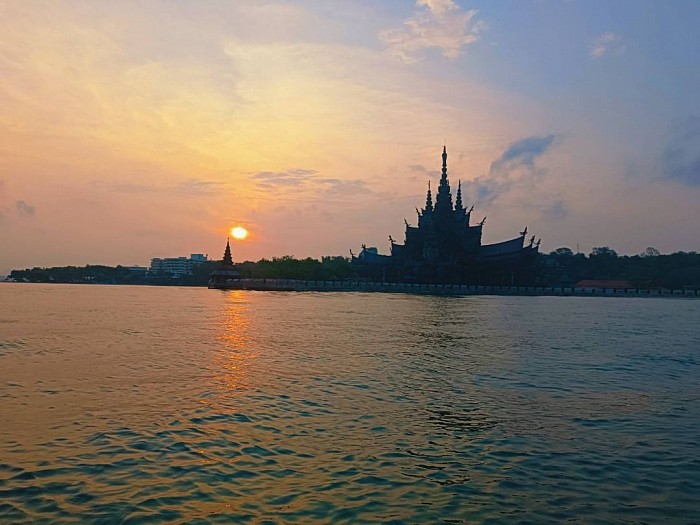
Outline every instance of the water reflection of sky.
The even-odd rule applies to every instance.
[[[559,522],[584,516],[594,521],[655,521],[658,516],[694,517],[700,478],[696,467],[700,422],[697,393],[700,389],[699,336],[693,323],[700,313],[700,302],[546,298],[449,298],[367,294],[284,294],[165,288],[78,287],[10,288],[17,291],[13,312],[0,310],[0,319],[14,319],[0,354],[0,394],[3,404],[0,432],[0,482],[8,521],[55,520],[85,515],[107,522],[124,519],[322,522],[438,522],[442,520]],[[69,316],[56,305],[72,304]],[[44,323],[32,312],[43,311]]]

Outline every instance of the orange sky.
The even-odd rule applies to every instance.
[[[645,146],[659,137],[634,133],[634,112],[621,106],[621,118],[632,132],[618,140],[620,130],[606,124],[606,108],[582,108],[573,102],[578,89],[539,94],[520,86],[497,77],[509,51],[499,39],[498,13],[476,11],[471,4],[443,0],[412,3],[331,2],[333,9],[302,2],[59,2],[5,1],[0,8],[0,131],[0,275],[12,268],[75,264],[148,264],[150,258],[203,252],[220,259],[230,227],[241,224],[252,233],[246,241],[233,244],[234,260],[289,254],[297,256],[344,255],[365,243],[387,250],[389,235],[403,239],[403,217],[415,223],[414,207],[423,204],[427,179],[438,179],[442,143],[447,141],[451,182],[465,181],[465,201],[476,204],[475,217],[487,216],[486,243],[512,237],[526,225],[543,239],[544,250],[579,243],[584,251],[603,243],[633,254],[652,244],[663,251],[697,248],[698,186],[663,182],[654,176],[630,179],[629,172],[650,173],[663,155],[645,155]],[[588,81],[605,84],[614,67],[603,60],[625,60],[631,52],[605,53],[615,40],[607,36],[590,52],[590,41],[581,41],[581,62],[586,68],[605,67]],[[668,111],[668,123],[681,117]]]

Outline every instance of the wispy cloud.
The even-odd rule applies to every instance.
[[[8,192],[5,185],[4,180],[0,179],[0,223],[6,219],[10,220],[13,215],[19,216],[21,218],[30,218],[34,216],[36,211],[35,206],[31,205],[26,201],[17,199]],[[14,206],[14,212],[11,210]]]
[[[548,203],[538,205],[538,208],[543,218],[549,221],[555,221],[563,219],[569,216],[569,209],[566,203],[563,199],[558,198]]]
[[[413,164],[408,167],[411,172],[414,173],[431,177],[439,175],[440,172],[437,170],[431,170],[420,164]]]
[[[463,181],[463,191],[474,198],[477,205],[487,206],[502,195],[508,192],[516,186],[527,186],[531,188],[535,183],[537,178],[543,174],[543,170],[537,167],[535,161],[549,150],[557,137],[553,135],[530,137],[514,142],[495,160],[491,164],[488,175],[479,177],[470,181]],[[563,201],[557,206],[541,210],[546,214],[560,217],[566,212]]]
[[[691,115],[672,131],[669,141],[662,155],[663,176],[692,186],[700,186],[700,117]]]
[[[317,171],[312,169],[294,168],[283,171],[265,171],[256,173],[252,175],[252,179],[256,182],[257,186],[262,189],[295,189],[299,190],[311,179],[316,175]]]
[[[29,205],[26,201],[22,200],[16,200],[16,208],[17,212],[20,217],[31,217],[35,215],[35,206]]]
[[[326,195],[333,197],[342,197],[354,195],[372,193],[367,186],[367,182],[363,180],[359,179],[343,180],[330,178],[328,179],[319,179],[319,183],[325,188]]]
[[[95,181],[94,186],[118,193],[140,194],[147,193],[157,193],[181,195],[196,196],[206,196],[217,195],[228,186],[228,183],[222,181],[195,179],[190,179],[171,184],[119,182]]]
[[[345,197],[360,194],[372,193],[367,187],[367,181],[360,179],[344,179],[319,177],[317,171],[312,169],[295,168],[282,171],[264,171],[253,174],[252,178],[260,189],[268,191],[278,191],[309,192],[317,196],[334,197]]]
[[[626,48],[623,40],[621,36],[612,32],[605,32],[596,38],[591,45],[590,57],[594,59],[598,59],[606,55],[617,54],[623,54]]]
[[[173,190],[177,193],[183,193],[189,195],[215,195],[219,193],[228,186],[227,182],[196,179],[188,179],[190,180],[183,181],[174,186]]]
[[[533,171],[534,167],[534,160],[543,154],[550,148],[554,141],[555,137],[554,134],[541,137],[529,137],[511,144],[505,151],[500,158],[493,162],[490,170],[492,174],[498,174],[503,172],[510,173],[515,168],[523,166]]]
[[[384,30],[379,34],[379,38],[386,44],[390,52],[408,64],[422,59],[418,56],[420,51],[431,48],[439,49],[446,58],[453,59],[458,57],[463,47],[472,44],[478,40],[480,34],[485,28],[485,23],[475,20],[477,10],[463,10],[452,0],[417,0],[416,4],[420,9],[415,15],[405,20],[402,27]]]

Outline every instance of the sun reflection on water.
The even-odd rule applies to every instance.
[[[220,371],[217,380],[224,385],[224,393],[230,393],[241,389],[250,388],[248,369],[257,356],[251,349],[250,329],[251,319],[250,303],[246,300],[244,293],[240,291],[227,291],[226,305],[221,318],[218,339],[221,349],[216,355],[216,369]]]

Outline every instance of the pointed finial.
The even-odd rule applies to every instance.
[[[527,226],[526,226],[523,231],[520,232],[520,235],[524,237],[526,235],[527,235],[528,230]]]
[[[428,189],[426,199],[425,211],[432,212],[433,210],[432,195],[431,191],[430,180],[428,180]]]
[[[443,146],[442,159],[442,168],[441,187],[447,180],[447,158],[446,145]]]
[[[458,183],[458,187],[455,205],[455,210],[460,210],[460,212],[463,208],[462,202],[461,183],[461,178]]]

